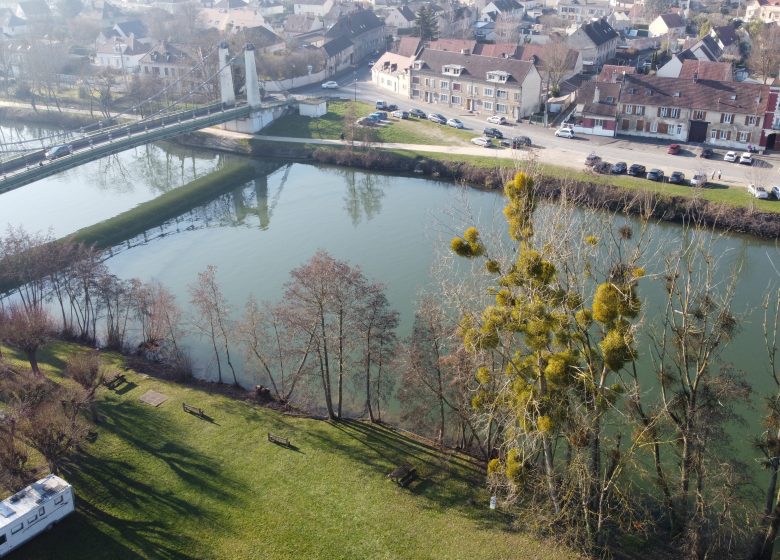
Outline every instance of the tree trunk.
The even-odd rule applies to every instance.
[[[33,349],[28,349],[25,351],[26,353],[33,373],[39,376],[43,376],[41,372],[38,365],[37,354],[37,348]]]
[[[763,513],[763,518],[758,532],[755,537],[750,555],[748,560],[771,560],[773,554],[775,541],[780,525],[780,496],[776,492],[778,473],[780,466],[780,458],[772,457],[770,460],[770,478],[767,490],[765,509]]]
[[[343,321],[344,312],[340,309],[339,316],[339,364],[338,387],[338,396],[337,406],[338,408],[337,415],[340,419],[342,416],[343,381],[344,366]]]

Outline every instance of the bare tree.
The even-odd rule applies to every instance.
[[[550,95],[554,96],[558,95],[560,88],[560,84],[566,74],[571,68],[570,54],[572,51],[564,41],[559,38],[555,38],[545,46],[544,57],[542,61],[542,67],[546,81],[547,90]]]
[[[100,353],[94,350],[86,352],[75,352],[69,356],[65,369],[65,374],[81,386],[84,391],[84,404],[89,408],[92,421],[97,425],[100,420],[97,407],[96,396],[97,390],[103,382],[104,376],[104,368],[101,362]]]
[[[82,403],[79,396],[75,394],[63,394],[59,400],[55,399],[47,400],[32,408],[22,424],[25,441],[44,457],[51,472],[57,475],[64,460],[84,439],[88,430],[80,417]]]
[[[217,345],[220,344],[233,377],[234,384],[238,385],[235,369],[232,363],[229,345],[232,331],[230,323],[230,317],[232,310],[217,282],[216,276],[217,268],[210,264],[203,272],[199,273],[197,282],[189,286],[191,301],[198,313],[192,322],[201,335],[209,338],[215,355],[218,372],[219,383],[223,383],[222,376],[221,355]]]
[[[747,62],[749,68],[761,78],[762,83],[766,83],[768,78],[777,74],[780,64],[780,49],[777,48],[780,43],[780,26],[773,23],[762,24],[755,26],[751,26],[751,41],[750,52]]]
[[[184,334],[183,323],[183,312],[177,303],[173,294],[159,282],[155,281],[137,286],[133,289],[134,299],[134,314],[140,325],[143,341],[139,346],[147,358],[166,363],[173,366],[177,374],[182,378],[189,377],[191,365],[188,356],[180,346],[179,342]]]
[[[15,303],[7,307],[0,322],[0,338],[6,343],[23,351],[28,358],[32,371],[37,375],[42,376],[38,363],[37,355],[40,348],[48,342],[55,332],[55,327],[47,311],[41,307],[26,309],[20,305]]]

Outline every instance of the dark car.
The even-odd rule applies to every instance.
[[[660,169],[654,168],[647,172],[646,177],[649,180],[658,182],[662,182],[664,179],[664,173]]]
[[[638,164],[632,164],[628,169],[627,174],[631,176],[640,177],[644,176],[646,170],[645,166]]]
[[[502,139],[504,138],[503,134],[499,129],[492,127],[486,127],[483,131],[483,136],[493,138]]]
[[[678,171],[674,171],[669,177],[668,182],[674,184],[686,184],[686,181],[684,173]]]
[[[672,144],[668,146],[667,152],[668,154],[675,155],[679,154],[681,148],[679,144]]]
[[[409,110],[409,114],[414,117],[423,118],[423,119],[427,118],[427,114],[423,111],[417,108],[413,108]]]
[[[707,159],[711,158],[715,155],[713,150],[709,148],[701,148],[699,155],[699,157]]]
[[[612,174],[622,174],[626,173],[627,169],[627,165],[626,162],[618,162],[612,166],[611,171]]]
[[[68,145],[60,145],[52,148],[45,152],[45,158],[48,160],[52,160],[68,155],[72,153],[72,148]]]
[[[592,168],[594,172],[601,174],[610,174],[613,167],[611,163],[603,161],[599,161],[601,162],[596,163]]]
[[[434,113],[432,113],[427,116],[428,120],[434,122],[438,124],[445,124],[447,123],[447,119],[443,115]]]
[[[586,157],[585,161],[585,165],[588,167],[592,167],[598,163],[601,162],[601,157],[595,154],[596,153],[591,153]]]
[[[523,136],[512,137],[511,143],[511,147],[514,149],[525,147],[530,147],[532,144],[532,140],[529,138],[531,137]]]
[[[386,106],[386,111],[391,112],[398,110],[398,106],[395,104],[389,104],[387,105]]]

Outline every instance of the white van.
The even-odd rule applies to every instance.
[[[56,475],[49,475],[0,502],[0,558],[46,530],[75,510],[73,490],[71,485]]]

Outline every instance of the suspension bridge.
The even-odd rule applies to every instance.
[[[0,193],[9,191],[51,175],[130,148],[196,131],[208,127],[219,125],[226,129],[243,132],[258,132],[289,106],[287,101],[262,103],[255,63],[255,49],[250,43],[244,47],[244,54],[246,101],[237,101],[234,88],[232,66],[238,57],[230,57],[226,43],[222,43],[195,66],[159,92],[127,110],[108,119],[77,130],[56,133],[42,138],[0,144]],[[168,102],[165,107],[143,117],[136,116],[146,104],[150,105],[180,86],[181,82],[194,75],[206,77],[188,88],[188,92]],[[221,101],[191,109],[181,110],[182,104],[191,103],[214,83],[218,83]],[[216,50],[218,55],[218,67],[208,75],[205,68]],[[64,155],[53,157],[52,149],[58,149]]]

